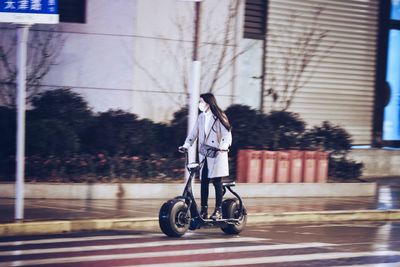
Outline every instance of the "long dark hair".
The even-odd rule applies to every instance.
[[[205,93],[200,95],[200,97],[209,105],[212,112],[214,116],[216,116],[227,130],[231,130],[231,126],[229,122],[228,118],[218,105],[216,99],[212,93]]]

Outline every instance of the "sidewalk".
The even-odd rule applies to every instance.
[[[0,199],[0,235],[47,233],[60,231],[79,230],[90,230],[126,228],[133,229],[140,228],[144,226],[153,227],[158,227],[158,215],[159,209],[165,200],[157,199],[117,200],[53,200],[25,199],[25,219],[23,223],[14,223],[14,199]],[[357,220],[400,220],[400,190],[399,179],[377,181],[380,185],[376,197],[294,198],[245,198],[244,202],[249,215],[247,223],[274,222],[295,222],[336,220],[340,221]],[[213,205],[214,200],[210,198],[210,212]],[[26,230],[31,226],[35,226],[30,230]],[[55,228],[52,231],[50,225]]]

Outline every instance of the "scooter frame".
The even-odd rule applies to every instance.
[[[202,227],[223,227],[230,224],[240,224],[243,217],[247,215],[247,212],[243,204],[242,198],[231,188],[235,186],[235,182],[222,183],[223,189],[223,197],[228,189],[239,201],[239,209],[238,207],[239,217],[237,218],[223,218],[218,220],[208,219],[201,218],[198,208],[193,192],[192,186],[193,180],[198,172],[199,173],[202,168],[207,157],[206,157],[199,163],[188,163],[188,150],[184,149],[179,151],[185,154],[186,167],[189,173],[189,176],[182,194],[183,195],[175,198],[184,200],[187,205],[187,210],[191,210],[190,211],[191,218],[186,217],[186,220],[190,220],[190,223],[189,229],[192,230],[199,229]],[[189,221],[185,222],[189,223]]]

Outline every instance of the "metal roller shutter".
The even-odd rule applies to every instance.
[[[299,79],[299,83],[306,83],[303,88],[298,89],[288,111],[299,113],[309,126],[320,125],[322,121],[327,120],[342,126],[353,136],[354,144],[370,144],[372,131],[376,51],[376,41],[378,30],[378,0],[301,0],[269,0],[267,20],[268,25],[267,40],[265,89],[274,88],[279,95],[283,95],[286,77],[292,77],[296,76],[296,71],[289,72],[285,63],[292,59],[295,64],[294,53],[299,45],[299,37],[308,29],[314,27],[322,32],[327,31],[325,36],[318,46],[314,53],[318,56],[324,55],[319,64],[311,63],[304,73],[303,77]],[[265,96],[265,102],[264,111],[281,108],[278,102],[272,103],[271,96]],[[321,11],[316,23],[314,19],[316,12],[320,7]],[[295,15],[295,19],[290,18]]]

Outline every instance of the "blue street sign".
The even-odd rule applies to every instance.
[[[17,23],[22,23],[33,24],[38,23],[51,24],[55,24],[59,22],[58,9],[58,0],[0,0],[0,22]]]

